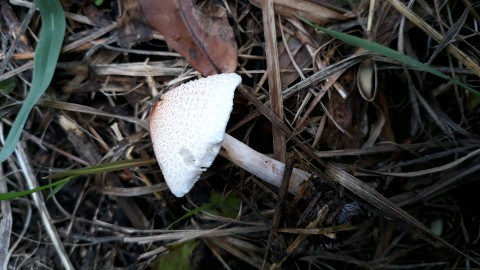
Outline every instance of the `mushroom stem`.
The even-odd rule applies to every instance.
[[[238,140],[227,134],[225,134],[219,154],[226,158],[235,164],[261,179],[275,186],[280,187],[283,177],[285,164],[269,157],[254,150]],[[289,192],[290,192],[295,194],[299,189],[302,182],[307,180],[310,176],[310,174],[302,170],[294,168],[292,174],[289,184]]]

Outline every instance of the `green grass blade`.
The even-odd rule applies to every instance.
[[[72,178],[66,178],[50,184],[44,185],[40,187],[28,190],[21,191],[17,192],[14,192],[0,193],[0,200],[8,200],[13,199],[15,198],[29,195],[35,192],[41,191],[53,187],[60,185],[64,185],[69,182]]]
[[[105,163],[93,166],[72,170],[57,173],[50,176],[44,177],[47,179],[55,179],[68,177],[73,176],[79,176],[98,173],[105,172],[116,171],[136,167],[149,165],[153,164],[157,162],[155,159],[152,158],[148,159],[143,159],[121,160],[109,163]]]
[[[474,89],[470,86],[457,80],[455,80],[448,76],[442,73],[430,66],[422,63],[417,60],[392,49],[376,43],[360,38],[318,26],[301,17],[299,17],[301,20],[320,31],[327,34],[348,44],[353,46],[362,48],[369,51],[383,56],[420,70],[435,75],[439,77],[447,80],[455,84],[464,88],[477,96],[480,96],[480,92]]]
[[[4,145],[0,152],[0,163],[6,160],[13,152],[19,140],[29,114],[39,99],[43,94],[51,82],[60,52],[63,41],[66,26],[65,15],[62,6],[58,0],[41,0],[36,2],[39,9],[42,20],[42,27],[39,40],[35,50],[35,54],[32,83],[30,91],[23,104],[17,116],[7,137]]]
[[[34,189],[16,192],[0,193],[0,200],[7,200],[19,197],[28,195],[38,191],[44,190],[49,188],[54,187],[53,191],[48,195],[47,199],[51,198],[54,195],[66,184],[71,180],[79,176],[103,172],[115,171],[125,169],[153,164],[157,161],[154,159],[136,159],[132,160],[122,160],[114,162],[109,163],[101,164],[94,166],[73,170],[62,172],[44,178],[51,179],[64,178],[64,179]]]
[[[240,201],[237,196],[229,194],[226,197],[216,192],[212,193],[210,198],[211,202],[196,208],[189,211],[180,218],[175,221],[166,228],[166,231],[170,229],[174,226],[181,221],[186,219],[202,211],[204,211],[218,215],[234,218],[238,213],[240,205]]]
[[[213,204],[212,203],[208,203],[204,205],[196,208],[189,211],[181,217],[172,223],[167,227],[166,226],[166,230],[169,230],[174,226],[181,221],[194,215],[200,212],[208,209],[212,207]]]
[[[77,177],[75,176],[71,176],[56,182],[54,182],[59,184],[57,185],[55,185],[50,193],[48,194],[47,199],[48,200],[50,199],[56,194],[71,180]],[[66,181],[64,182],[62,184],[62,181]]]

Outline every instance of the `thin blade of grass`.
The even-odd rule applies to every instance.
[[[196,208],[189,211],[188,212],[165,228],[165,230],[169,230],[174,226],[181,221],[198,213],[205,210],[210,208],[212,205],[212,203],[208,203],[204,205]]]
[[[29,195],[35,192],[41,191],[47,189],[61,185],[62,186],[69,182],[72,178],[66,178],[50,184],[44,185],[40,187],[32,189],[21,191],[15,192],[1,193],[0,196],[0,200],[10,200],[19,197],[21,197]]]
[[[413,58],[410,57],[399,52],[379,44],[360,38],[318,26],[301,17],[298,17],[304,22],[322,32],[327,34],[348,44],[353,46],[362,48],[369,51],[383,56],[406,65],[434,75],[447,80],[469,91],[473,94],[480,97],[480,92],[474,89],[470,86],[457,80],[455,80],[448,76],[438,71],[432,67],[428,65],[422,63]]]
[[[49,188],[54,187],[52,191],[48,196],[48,198],[52,197],[55,194],[66,184],[71,180],[79,176],[96,173],[103,172],[115,171],[129,168],[153,164],[157,161],[154,159],[137,159],[133,160],[122,160],[114,162],[109,163],[101,164],[94,166],[73,170],[62,172],[44,178],[53,179],[64,178],[64,179],[33,189],[22,191],[16,192],[0,193],[0,200],[7,200],[12,199],[18,197],[29,195],[35,192],[41,191]]]
[[[59,185],[54,186],[50,193],[48,194],[47,199],[48,200],[50,199],[56,194],[71,180],[77,177],[75,176],[71,176],[56,182]],[[62,181],[66,181],[64,182],[62,184]]]
[[[444,38],[442,40],[438,45],[430,57],[427,63],[429,65],[430,65],[438,54],[446,48],[448,44],[449,44],[456,39],[455,38],[463,27],[470,11],[470,8],[466,8],[461,16],[452,26],[445,34]]]
[[[50,0],[44,1],[35,1],[39,9],[42,20],[42,27],[39,41],[35,50],[35,54],[32,83],[30,91],[23,104],[17,116],[7,137],[4,145],[0,152],[0,162],[5,161],[13,152],[18,142],[30,112],[48,87],[52,79],[63,41],[66,26],[65,15],[62,6],[58,0]]]
[[[68,177],[73,176],[78,176],[98,173],[105,172],[116,171],[136,167],[150,165],[156,163],[156,159],[150,158],[152,159],[142,159],[124,160],[114,161],[116,162],[105,163],[93,166],[72,170],[67,171],[58,173],[45,177],[47,179],[55,179]]]

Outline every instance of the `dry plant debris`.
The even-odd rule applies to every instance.
[[[121,160],[153,158],[154,154],[148,128],[150,111],[158,95],[190,80],[217,73],[235,72],[242,77],[226,132],[232,147],[219,150],[221,155],[263,153],[271,156],[261,160],[282,168],[269,183],[247,172],[257,161],[239,166],[219,156],[184,199],[175,198],[166,188],[158,164],[85,175],[74,179],[47,199],[48,190],[36,195],[0,202],[0,269],[48,268],[105,269],[115,268],[156,269],[181,265],[193,269],[216,268],[237,269],[328,269],[359,268],[374,269],[465,268],[479,264],[480,219],[479,178],[480,98],[453,83],[325,35],[299,19],[297,14],[316,24],[386,46],[425,63],[479,91],[479,5],[470,0],[438,1],[363,0],[357,1],[312,0],[162,1],[61,1],[67,17],[66,37],[53,82],[27,121],[18,151],[0,166],[0,192],[28,190],[26,177],[42,186],[50,183],[48,175]],[[0,87],[1,114],[0,131],[2,143],[28,91],[35,48],[41,28],[41,19],[29,1],[0,1],[1,60]],[[45,228],[57,235],[60,242],[54,245]],[[41,210],[34,207],[37,200],[45,202]]]

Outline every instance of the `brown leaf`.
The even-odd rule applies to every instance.
[[[158,32],[162,33],[169,47],[175,50],[187,59],[193,67],[205,76],[220,73],[227,73],[235,71],[237,63],[237,47],[232,28],[229,26],[225,11],[223,9],[212,6],[207,6],[203,7],[203,13],[193,2],[193,0],[139,0],[140,5],[148,24]]]

